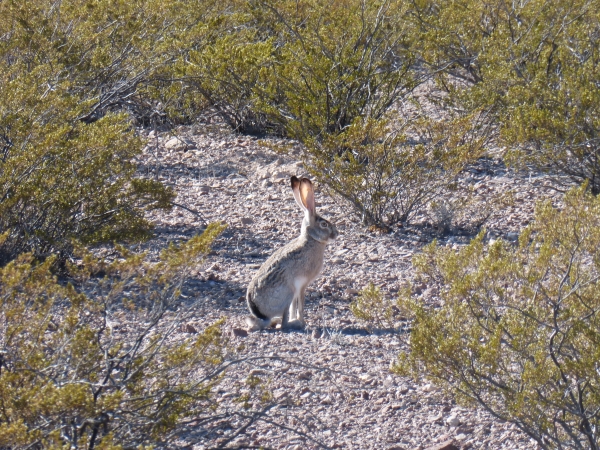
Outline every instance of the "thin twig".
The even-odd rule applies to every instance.
[[[170,204],[177,207],[184,209],[189,212],[200,218],[205,226],[207,223],[205,219],[199,212],[180,204],[171,201]]]

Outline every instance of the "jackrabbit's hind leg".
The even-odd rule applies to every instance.
[[[266,328],[270,325],[271,319],[262,319],[252,316],[247,316],[245,320],[249,328],[248,331],[258,331],[262,330]]]
[[[282,316],[281,323],[281,329],[285,329],[289,327],[290,320],[290,309],[292,308],[292,304],[288,307],[284,309]]]

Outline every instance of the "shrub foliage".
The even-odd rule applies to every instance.
[[[598,366],[600,347],[600,199],[585,193],[585,186],[570,192],[565,199],[565,209],[557,210],[548,201],[538,207],[535,221],[522,233],[517,248],[501,240],[487,247],[482,233],[459,253],[431,244],[415,260],[415,266],[426,281],[441,286],[442,306],[435,308],[411,296],[402,297],[399,306],[414,319],[410,341],[411,351],[401,355],[398,367],[401,372],[426,377],[439,384],[465,402],[480,404],[497,417],[512,422],[538,442],[542,448],[598,448],[600,420],[600,380]]]
[[[322,182],[351,205],[365,224],[388,227],[399,222],[407,222],[427,204],[438,197],[454,183],[458,174],[466,164],[482,153],[484,139],[475,137],[467,121],[450,122],[446,124],[426,124],[423,120],[410,119],[396,126],[386,118],[375,120],[358,118],[340,134],[330,134],[322,140],[311,139],[308,144],[311,157],[311,170],[316,179]]]
[[[0,270],[0,448],[136,448],[140,446],[169,444],[189,418],[201,419],[206,416],[211,389],[219,380],[218,366],[222,360],[224,342],[218,322],[192,338],[183,338],[177,333],[191,314],[182,307],[174,311],[174,306],[184,280],[208,252],[210,244],[224,227],[213,224],[202,234],[177,247],[172,246],[164,250],[158,263],[146,263],[144,254],[133,254],[121,249],[121,256],[113,262],[100,261],[80,248],[80,265],[70,267],[73,284],[61,284],[51,272],[52,257],[37,265],[30,254],[23,254]]]
[[[421,36],[418,53],[438,75],[438,81],[451,95],[449,100],[452,105],[467,111],[483,107],[492,109],[500,144],[508,146],[507,161],[519,165],[526,163],[554,174],[565,175],[579,183],[588,180],[588,185],[594,194],[600,193],[598,132],[599,124],[598,72],[599,68],[598,33],[600,26],[600,3],[596,0],[507,2],[503,0],[477,1],[426,0],[414,3],[413,18]]]
[[[174,193],[157,182],[136,177],[133,159],[141,151],[142,142],[133,132],[131,118],[123,113],[136,110],[135,96],[137,87],[146,80],[148,68],[164,59],[158,52],[148,53],[149,41],[141,38],[145,32],[155,37],[161,33],[151,26],[152,9],[148,3],[137,5],[120,3],[112,10],[106,2],[59,2],[40,0],[28,3],[2,2],[0,8],[0,120],[0,232],[8,231],[8,237],[0,248],[0,263],[4,263],[25,251],[32,251],[39,256],[69,252],[72,237],[89,244],[117,239],[140,239],[148,236],[151,226],[144,218],[144,209],[169,207]]]

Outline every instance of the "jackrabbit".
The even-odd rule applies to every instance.
[[[251,315],[246,319],[251,331],[259,330],[270,326],[273,318],[281,316],[281,328],[303,328],[305,324],[304,319],[304,297],[307,286],[318,276],[322,269],[325,246],[338,236],[336,226],[316,214],[313,185],[309,179],[291,176],[291,185],[295,200],[306,214],[302,222],[300,236],[272,254],[260,268],[248,286],[246,298]]]

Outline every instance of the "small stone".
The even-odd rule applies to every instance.
[[[210,187],[208,186],[201,186],[199,189],[200,195],[207,194],[210,192]]]
[[[182,324],[180,329],[181,329],[182,332],[194,334],[198,333],[198,331],[193,325],[189,324]]]
[[[322,331],[319,329],[314,329],[312,333],[312,337],[315,339],[317,339],[321,338],[322,334]]]
[[[241,224],[245,225],[249,225],[253,223],[254,221],[255,220],[249,217],[242,217],[240,220]]]
[[[458,433],[467,434],[471,434],[474,432],[474,428],[463,424],[459,427],[458,427],[457,431]]]
[[[298,377],[299,380],[308,380],[312,378],[312,372],[308,371],[304,371],[299,374]]]
[[[330,396],[327,396],[322,399],[321,399],[320,403],[323,405],[331,405],[333,402]]]
[[[445,421],[448,426],[453,427],[457,427],[460,425],[460,421],[456,415],[454,414],[453,414],[448,417],[447,417]]]
[[[369,392],[365,391],[363,391],[361,395],[362,399],[367,400],[369,400],[370,397]]]
[[[352,295],[358,295],[359,293],[359,291],[355,289],[351,288],[349,288],[345,290],[344,293],[349,296]]]
[[[341,258],[333,258],[335,259],[331,260],[331,263],[334,264],[338,265],[343,263],[345,261]]]
[[[233,335],[237,337],[247,337],[248,335],[248,331],[244,329],[238,328],[233,328],[232,331]]]
[[[284,179],[287,180],[288,176],[286,173],[282,172],[275,172],[272,177],[273,178],[275,182],[277,182]]]
[[[182,142],[179,138],[175,137],[174,137],[170,139],[165,143],[165,148],[168,149],[176,149],[181,147],[182,146]]]
[[[437,415],[429,417],[428,422],[433,423],[437,423],[441,424],[443,417],[443,416],[441,412],[437,414]]]
[[[288,397],[288,392],[284,390],[278,390],[273,393],[275,399],[278,400],[283,399]]]
[[[435,388],[431,383],[424,385],[423,388],[422,388],[424,392],[432,392],[436,389]]]

